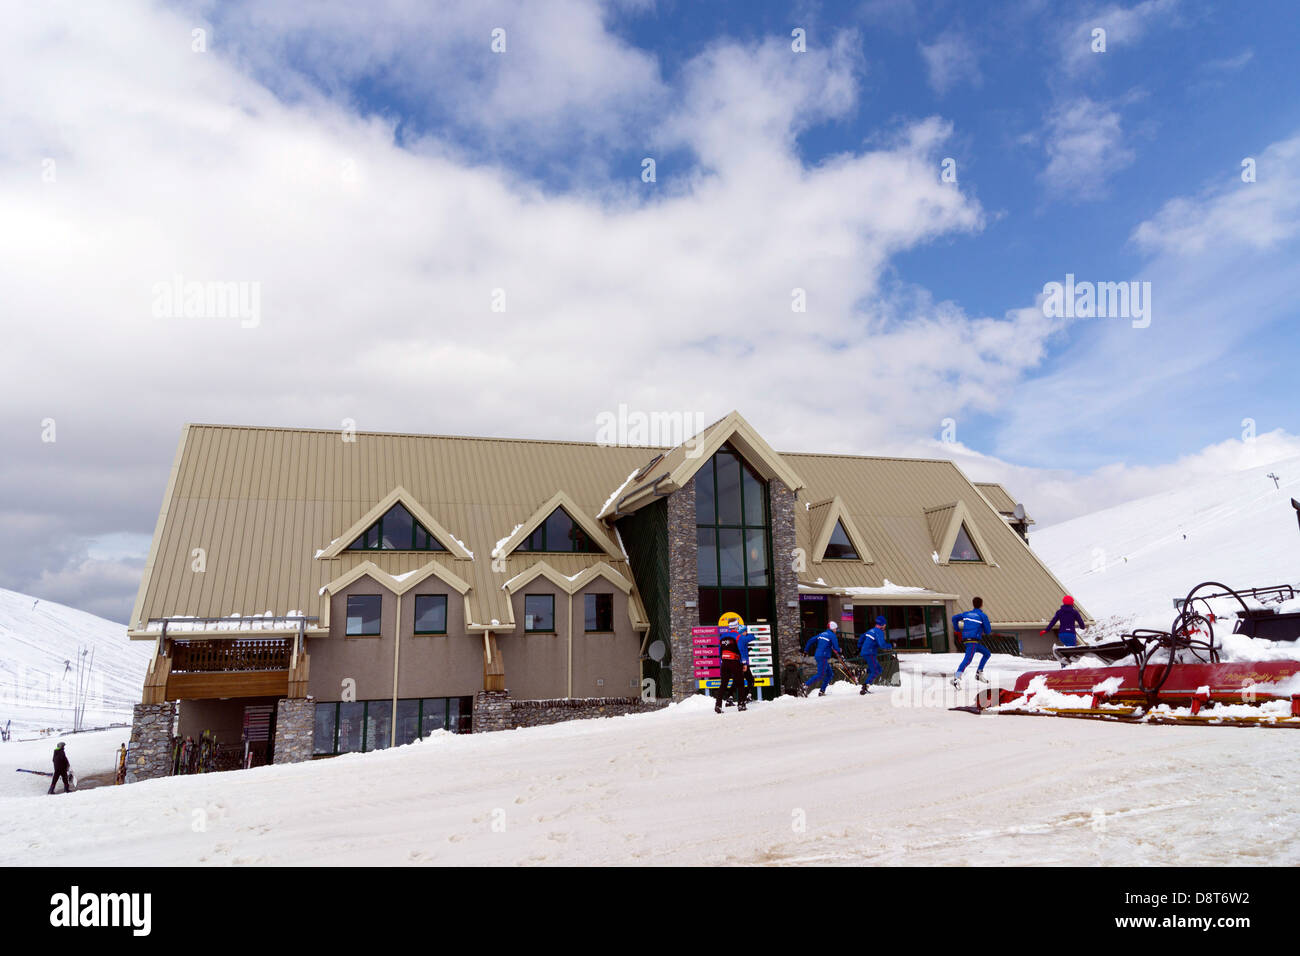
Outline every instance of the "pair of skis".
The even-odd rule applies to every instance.
[[[52,772],[40,771],[21,768],[15,768],[15,772],[20,772],[52,778],[56,775]],[[73,771],[69,769],[66,774],[67,784],[67,792],[72,792],[76,790],[75,775]]]

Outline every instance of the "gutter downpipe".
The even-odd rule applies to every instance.
[[[568,596],[568,667],[566,699],[572,699],[573,665],[573,635],[574,631],[573,608],[573,594],[571,591]]]
[[[390,748],[395,746],[396,723],[398,700],[398,678],[399,670],[401,633],[402,627],[401,605],[402,597],[399,593],[396,597],[396,619],[394,631],[395,637],[392,701],[390,719]]]

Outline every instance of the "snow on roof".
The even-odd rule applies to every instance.
[[[523,524],[517,524],[508,535],[498,540],[490,553],[491,557],[495,558],[500,556],[500,552],[502,548],[510,539],[516,533],[522,528]]]
[[[628,476],[625,480],[606,500],[601,508],[596,514],[602,515],[619,496],[640,470],[640,468],[635,468]]]

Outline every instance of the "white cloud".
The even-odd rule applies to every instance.
[[[1154,26],[1178,23],[1179,0],[1145,0],[1129,8],[1115,3],[1100,7],[1072,22],[1063,32],[1060,44],[1061,60],[1066,72],[1077,74],[1089,69],[1099,69],[1105,64],[1105,58],[1120,49],[1137,45]],[[1094,32],[1097,28],[1105,31],[1106,51],[1094,52]]]
[[[982,75],[979,68],[978,57],[969,39],[956,30],[948,30],[935,39],[932,44],[920,44],[919,48],[926,65],[929,83],[936,93],[942,95],[958,84],[965,82],[977,87],[982,85]]]
[[[1137,154],[1125,144],[1125,136],[1119,112],[1085,96],[1059,105],[1048,115],[1043,135],[1048,162],[1040,176],[1049,192],[1057,197],[1077,202],[1100,198],[1105,195],[1109,177],[1132,163]]]
[[[365,429],[592,439],[598,412],[618,406],[723,414],[738,407],[776,442],[867,446],[888,433],[929,421],[958,396],[980,401],[1020,368],[1001,348],[1011,327],[1033,353],[1050,329],[1040,316],[974,320],[918,291],[880,288],[893,254],[981,227],[980,205],[938,176],[948,125],[934,118],[903,125],[872,149],[841,154],[809,167],[797,155],[799,132],[853,114],[861,62],[852,33],[795,57],[786,41],[714,45],[687,67],[675,105],[646,136],[701,157],[694,172],[660,164],[658,183],[643,184],[634,168],[623,186],[547,195],[507,169],[467,161],[457,139],[430,135],[397,143],[391,122],[357,115],[348,101],[309,93],[284,99],[247,73],[251,60],[232,57],[215,25],[207,53],[190,50],[192,17],[127,0],[109,7],[32,7],[0,36],[0,263],[0,295],[14,320],[5,330],[6,382],[0,418],[8,442],[0,470],[0,499],[13,504],[0,526],[11,542],[16,512],[41,518],[0,562],[0,582],[65,599],[77,580],[106,581],[103,568],[68,541],[151,529],[182,421],[338,427],[345,417]],[[155,318],[155,286],[179,276],[192,281],[258,283],[262,306],[256,328],[221,318]],[[858,396],[849,421],[830,385],[836,373],[868,366],[882,368],[888,391]],[[341,76],[365,69],[370,55],[343,45]],[[394,25],[379,33],[399,61],[406,53]],[[40,422],[57,420],[58,443],[42,444]],[[807,290],[807,313],[790,310],[794,288]],[[490,310],[495,289],[505,290],[506,312]],[[345,14],[331,7],[326,22],[345,30]],[[308,53],[328,61],[332,47],[322,41]],[[623,63],[614,55],[600,69],[616,74]]]
[[[1241,177],[1243,168],[1228,172],[1219,183],[1209,187],[1195,198],[1178,197],[1165,203],[1153,217],[1137,226],[1131,238],[1146,252],[1188,256],[1199,255],[1211,247],[1262,250],[1269,248],[1300,233],[1300,135],[1267,146],[1254,161],[1254,182],[1244,182]]]
[[[1300,436],[1276,429],[1247,440],[1233,437],[1159,465],[1137,465],[1115,462],[1082,474],[1062,469],[1026,467],[980,453],[965,446],[934,441],[918,444],[912,454],[953,459],[973,481],[994,481],[1002,483],[1016,500],[1025,504],[1038,529],[1122,503],[1166,491],[1174,487],[1300,456]]]

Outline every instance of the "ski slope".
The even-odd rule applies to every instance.
[[[15,738],[48,729],[64,730],[73,728],[78,658],[82,649],[93,650],[93,663],[87,684],[85,727],[103,726],[132,720],[132,705],[140,701],[145,673],[153,648],[148,642],[129,642],[125,626],[69,607],[0,588],[0,726],[10,720]]]
[[[1300,864],[1300,765],[1293,758],[1298,737],[1288,730],[1122,725],[1058,718],[979,716],[947,709],[959,695],[937,678],[908,676],[902,688],[859,697],[851,686],[837,683],[826,698],[784,698],[715,716],[710,701],[698,697],[655,713],[466,736],[443,734],[394,750],[236,772],[167,778],[52,797],[0,799],[0,865],[40,865],[56,858],[79,865],[608,865],[993,864],[1143,865]]]
[[[1133,626],[1167,629],[1175,616],[1172,599],[1184,597],[1191,588],[1202,581],[1215,580],[1234,588],[1300,583],[1300,530],[1290,498],[1300,498],[1300,457],[1230,473],[1109,508],[1031,533],[1029,544],[1095,619],[1117,615],[1134,617]],[[1277,488],[1268,473],[1280,476]]]

